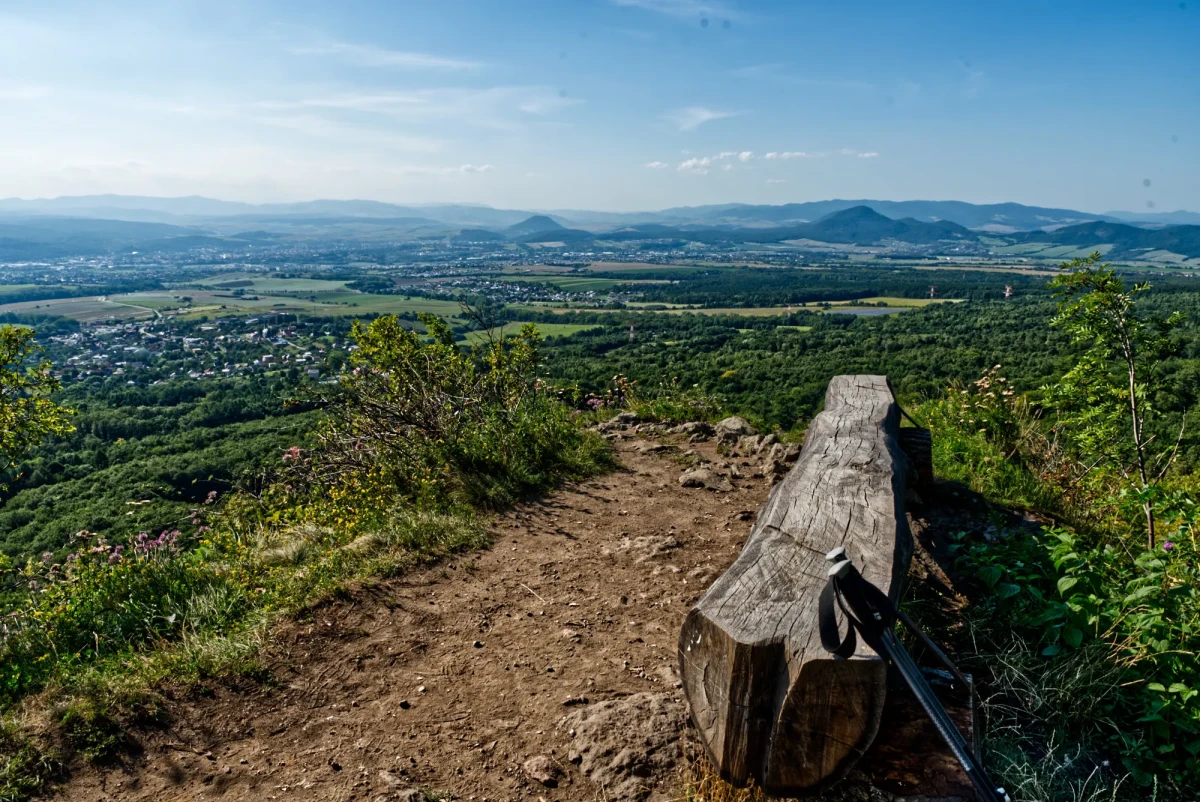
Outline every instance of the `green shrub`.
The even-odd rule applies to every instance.
[[[104,539],[82,532],[75,541],[76,550],[61,564],[51,562],[49,553],[40,561],[31,560],[19,574],[29,590],[22,603],[8,614],[0,647],[0,701],[11,703],[28,693],[40,690],[51,677],[71,672],[88,663],[157,642],[177,639],[184,630],[209,630],[227,625],[242,611],[235,605],[214,615],[202,616],[192,604],[197,596],[227,585],[231,580],[201,552],[181,552],[176,542],[177,532],[167,532],[154,539],[142,532],[129,547],[109,545]]]
[[[59,762],[50,751],[39,747],[35,740],[7,720],[0,723],[0,802],[20,802],[42,792],[50,780],[59,773],[61,767]]]
[[[526,325],[518,336],[496,340],[467,352],[457,345],[447,324],[435,316],[421,315],[429,339],[403,327],[394,315],[381,317],[364,327],[356,322],[353,333],[360,347],[330,404],[330,420],[303,484],[306,494],[315,491],[340,513],[332,518],[341,524],[371,508],[381,512],[400,501],[431,509],[463,505],[491,509],[553,485],[560,477],[594,472],[603,463],[606,452],[596,437],[574,424],[570,410],[538,376],[540,339],[534,326]]]

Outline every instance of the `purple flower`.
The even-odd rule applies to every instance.
[[[48,563],[52,558],[52,552],[46,551],[41,554],[41,561],[44,563]]]
[[[116,545],[109,557],[107,562],[111,565],[121,561],[122,557],[122,553],[124,549],[124,545]]]
[[[1169,552],[1175,549],[1175,543],[1171,541],[1167,541],[1162,544],[1162,550],[1165,552]]]

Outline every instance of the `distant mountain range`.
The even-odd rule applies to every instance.
[[[600,228],[655,223],[675,225],[782,225],[814,222],[840,211],[864,205],[892,219],[910,218],[924,222],[948,221],[972,229],[989,229],[1003,233],[1099,221],[1121,221],[1152,225],[1173,224],[1200,224],[1200,213],[1182,211],[1154,213],[1112,212],[1096,214],[1076,210],[1022,205],[1017,203],[975,204],[958,201],[831,200],[777,205],[728,204],[672,208],[655,211],[619,213],[578,210],[545,212],[499,209],[481,205],[459,204],[401,205],[368,200],[317,200],[297,203],[253,204],[193,196],[168,198],[115,195],[90,195],[31,200],[0,198],[0,215],[48,215],[181,224],[220,224],[232,218],[252,218],[265,221],[296,218],[418,219],[464,228],[493,228],[517,225],[533,215],[544,216],[565,227]]]
[[[574,211],[541,214],[468,205],[401,206],[373,201],[315,201],[306,203],[255,205],[192,197],[87,196],[39,201],[0,200],[0,261],[124,252],[181,251],[202,248],[238,250],[300,242],[382,243],[422,238],[462,245],[474,243],[563,244],[588,248],[594,244],[651,241],[666,245],[807,242],[920,249],[923,253],[989,253],[1023,255],[1070,244],[1080,249],[1104,246],[1111,257],[1138,258],[1155,251],[1193,259],[1200,258],[1200,225],[1172,225],[1171,221],[1200,219],[1191,211],[1146,215],[1134,223],[1068,210],[1014,204],[977,205],[954,201],[828,201],[770,206],[736,204],[668,209],[659,212],[621,214]]]

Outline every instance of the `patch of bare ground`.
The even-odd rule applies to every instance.
[[[694,602],[736,557],[772,484],[799,452],[793,445],[698,425],[652,441],[633,434],[631,426],[610,424],[606,431],[622,467],[609,475],[567,487],[497,517],[492,548],[367,587],[275,632],[268,648],[269,681],[218,681],[170,698],[171,725],[138,733],[139,751],[119,766],[76,766],[56,798],[92,802],[127,800],[369,800],[602,800],[609,802],[685,799],[736,802],[764,797],[716,782],[690,736],[677,671],[676,643],[682,619]],[[913,574],[955,595],[931,555],[935,531],[957,531],[974,512],[947,510],[943,523],[913,520],[918,545]],[[857,772],[826,799],[892,800]],[[727,444],[723,454],[707,438],[711,433]]]
[[[556,492],[497,518],[492,549],[375,585],[274,634],[268,657],[274,683],[214,683],[171,701],[173,723],[166,730],[140,732],[142,752],[118,768],[77,767],[58,795],[68,800],[365,800],[420,798],[412,789],[471,800],[676,798],[681,789],[676,772],[659,770],[679,762],[679,731],[658,745],[657,765],[641,765],[647,749],[624,757],[582,740],[608,727],[579,722],[612,701],[631,700],[672,728],[678,699],[675,646],[681,620],[700,593],[734,559],[770,486],[770,478],[753,477],[748,463],[724,492],[680,485],[681,458],[622,432],[613,442],[623,469]],[[697,452],[688,459],[724,460],[709,442],[681,445]],[[601,771],[596,783],[622,785],[608,795],[583,773]]]

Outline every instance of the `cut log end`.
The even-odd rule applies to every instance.
[[[895,598],[912,556],[912,541],[903,509],[909,461],[899,445],[899,410],[883,376],[838,376],[829,383],[825,410],[810,423],[801,457],[764,506],[739,558],[699,601],[686,618],[679,638],[681,676],[699,734],[722,777],[739,786],[753,780],[775,796],[817,793],[845,775],[870,746],[878,728],[886,694],[886,664],[863,643],[849,660],[833,659],[820,645],[817,623],[817,599],[825,581],[825,553],[843,545],[866,578]]]

